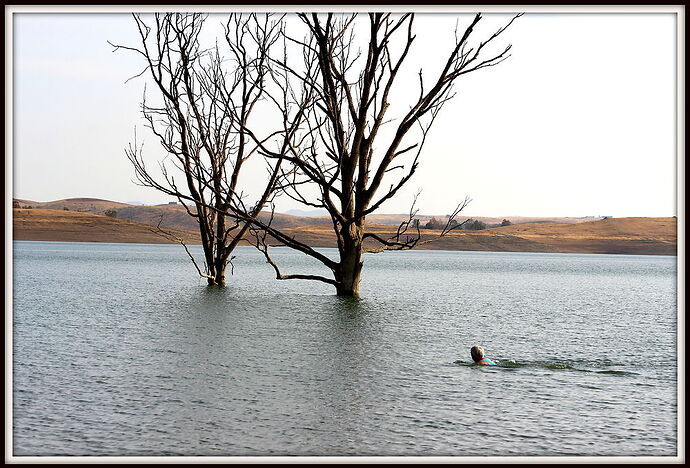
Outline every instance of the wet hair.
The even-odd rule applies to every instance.
[[[480,360],[484,358],[485,354],[484,349],[482,346],[473,346],[470,351],[471,353],[472,358],[475,362]]]

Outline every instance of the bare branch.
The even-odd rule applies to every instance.
[[[154,233],[168,240],[178,243],[183,246],[184,249],[198,273],[200,277],[209,279],[213,279],[213,277],[202,272],[193,256],[185,243],[183,238],[176,235],[170,231],[165,230],[161,228],[161,224],[163,219],[163,215],[161,215],[159,220],[155,229],[149,229]]]

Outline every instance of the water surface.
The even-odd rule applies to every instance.
[[[310,455],[546,456],[577,455],[677,455],[676,337],[676,257],[423,251],[393,252],[366,256],[361,300],[336,297],[330,285],[300,281],[276,281],[272,270],[252,248],[239,248],[228,288],[207,288],[177,245],[21,242],[14,242],[13,341],[13,455],[214,456]],[[286,272],[323,272],[302,254],[277,248],[275,257]],[[498,366],[467,366],[470,346],[481,343]]]

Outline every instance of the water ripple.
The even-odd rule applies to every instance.
[[[240,249],[229,288],[209,288],[193,278],[193,270],[176,246],[15,243],[13,305],[13,451],[15,455],[110,455],[119,456],[214,455],[475,455],[674,455],[677,443],[675,259],[617,256],[500,254],[460,252],[402,252],[367,257],[361,301],[335,297],[329,287],[309,283],[275,281],[270,267],[252,249]],[[498,366],[469,366],[469,346],[481,343]],[[303,256],[281,253],[289,271],[313,271]],[[84,283],[82,271],[93,272],[92,282]]]

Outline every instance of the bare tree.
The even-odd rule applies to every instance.
[[[269,55],[282,34],[282,21],[266,16],[231,14],[224,26],[224,43],[228,56],[223,55],[219,46],[204,48],[199,38],[207,16],[199,14],[155,14],[150,26],[139,14],[133,16],[142,43],[137,47],[114,45],[115,49],[125,49],[141,54],[146,64],[139,76],[147,74],[153,82],[158,102],[151,103],[144,94],[142,112],[148,126],[168,155],[159,163],[161,175],[155,175],[146,164],[141,145],[135,140],[125,151],[134,167],[138,183],[177,198],[189,214],[197,220],[204,254],[204,265],[201,269],[185,245],[186,251],[200,275],[208,280],[208,285],[225,285],[226,269],[234,249],[246,234],[252,222],[272,199],[277,180],[287,173],[281,166],[283,159],[280,155],[299,127],[309,98],[309,92],[300,95],[301,101],[277,101],[273,94],[267,98],[266,87],[276,79],[270,72]],[[272,147],[272,159],[266,159],[268,173],[257,199],[250,204],[240,185],[241,172],[250,158],[257,157],[258,144]],[[247,129],[262,102],[279,104],[282,122],[277,121],[275,130],[268,133],[255,142],[248,136]],[[254,119],[261,120],[262,129],[266,124],[262,114]],[[162,235],[166,234],[159,224],[158,230]]]
[[[520,14],[482,41],[471,43],[471,36],[482,16],[478,13],[461,34],[456,28],[456,42],[446,57],[438,77],[427,84],[421,69],[418,74],[418,90],[410,95],[409,109],[392,119],[388,114],[391,92],[415,39],[412,14],[397,16],[372,12],[364,22],[364,31],[360,30],[357,15],[298,14],[307,31],[305,38],[287,37],[288,42],[302,50],[302,63],[294,65],[286,60],[273,60],[275,67],[300,86],[313,91],[316,101],[306,110],[309,130],[298,143],[293,141],[287,153],[278,153],[262,145],[259,137],[247,131],[266,157],[288,160],[292,170],[281,174],[281,192],[306,205],[327,210],[337,239],[339,258],[334,260],[263,222],[252,223],[255,243],[275,270],[278,279],[311,279],[334,285],[338,295],[355,296],[359,295],[363,253],[371,251],[410,249],[422,243],[418,222],[414,223],[414,204],[409,217],[391,238],[384,238],[366,230],[366,217],[396,195],[415,173],[428,132],[444,104],[453,97],[453,85],[463,75],[499,64],[509,56],[510,45],[500,48],[497,53],[487,54],[487,48]],[[321,262],[332,271],[333,276],[282,274],[269,254],[268,243],[271,238],[283,245],[299,250]],[[454,220],[470,200],[466,199],[452,213],[440,235],[462,225]],[[360,54],[355,45],[358,37],[367,37],[366,49]],[[387,123],[396,125],[385,138],[381,129]],[[307,187],[316,187],[318,195],[316,199],[308,195]],[[369,238],[379,246],[367,249],[363,243]]]

